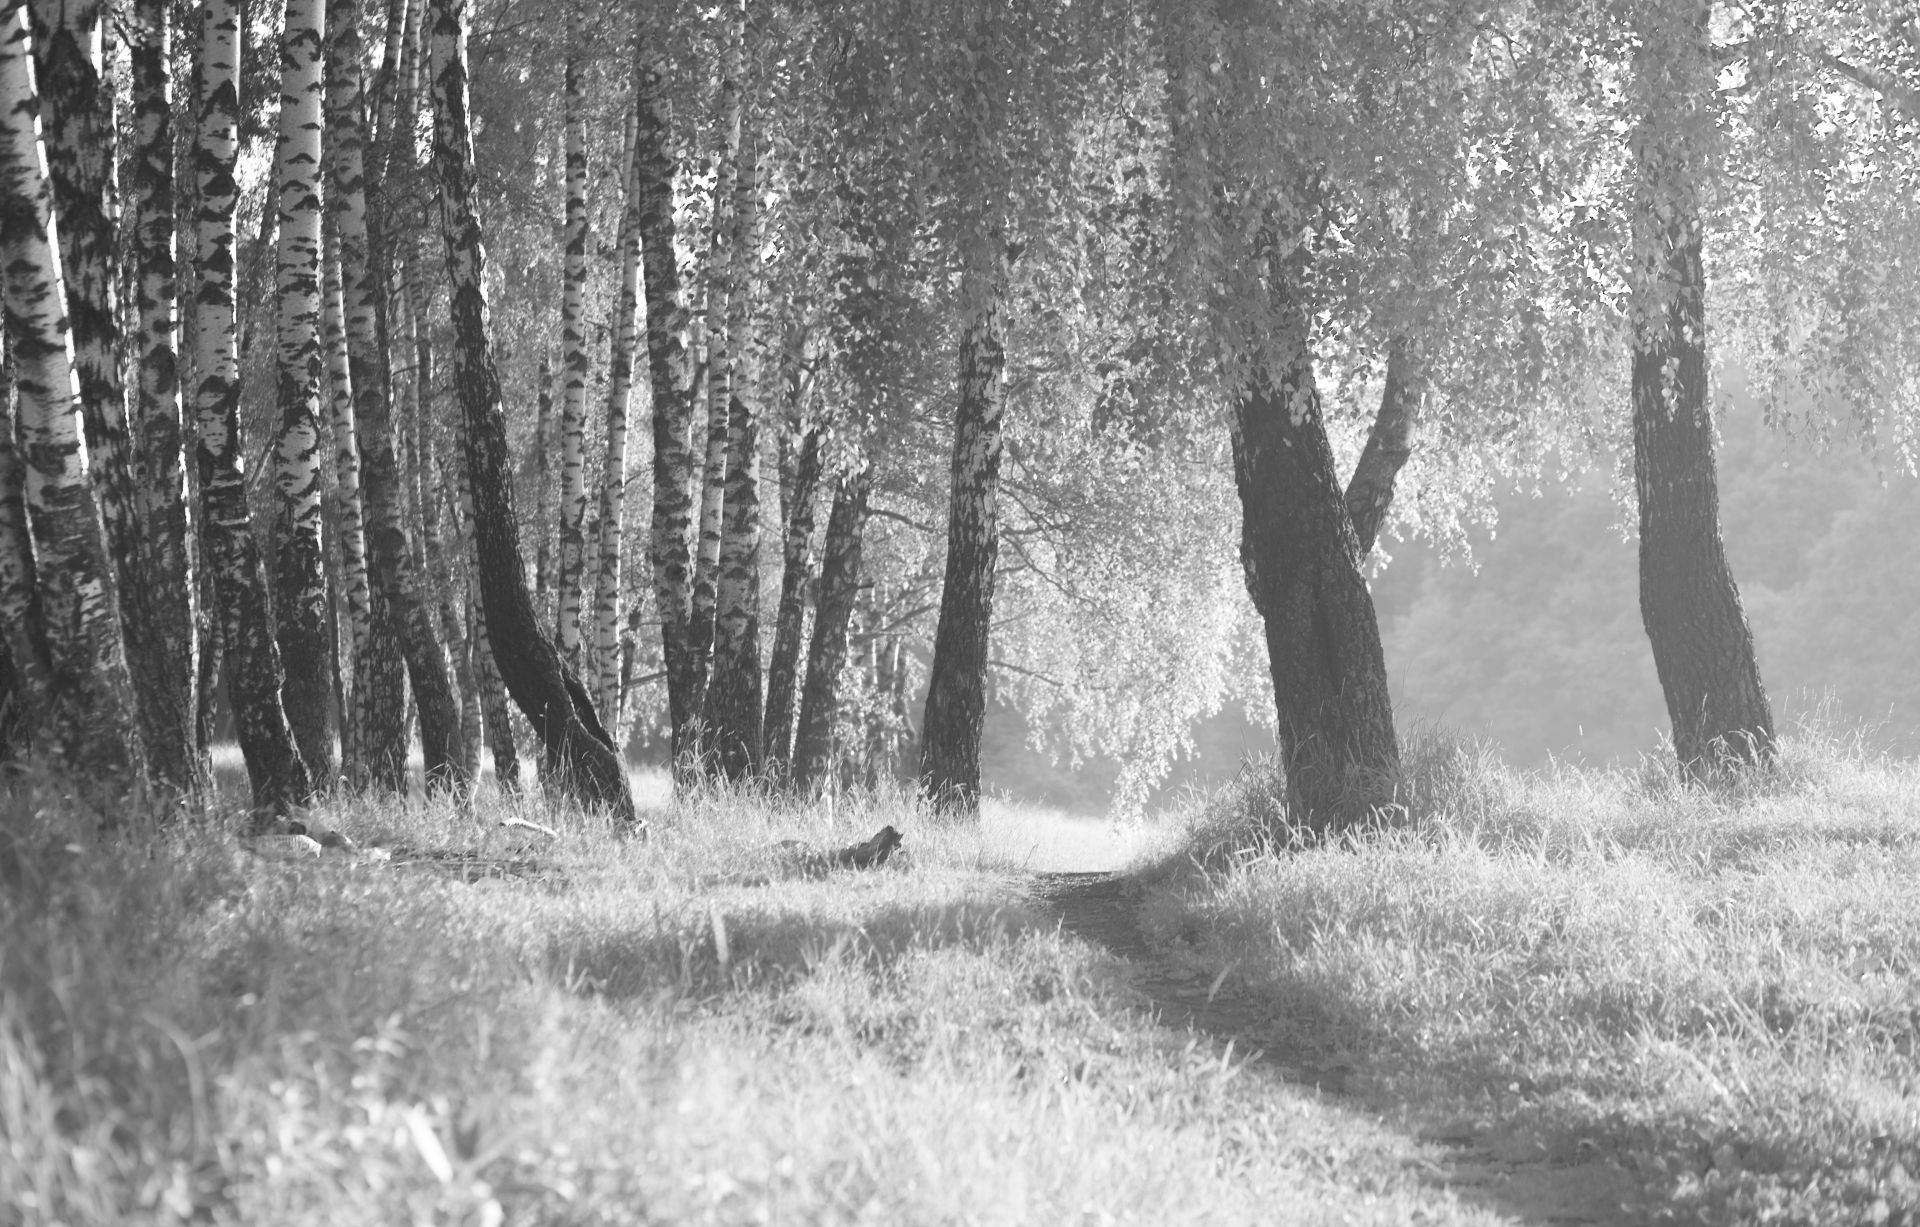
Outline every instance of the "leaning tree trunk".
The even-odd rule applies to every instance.
[[[946,568],[923,726],[921,780],[923,792],[939,806],[973,813],[978,807],[988,645],[998,547],[997,489],[1001,452],[1004,353],[1001,330],[1001,276],[969,271],[962,296],[972,312],[961,335],[958,403],[951,466],[951,489]]]
[[[833,779],[834,756],[833,727],[839,703],[839,682],[847,651],[849,626],[859,590],[861,556],[871,477],[870,468],[864,465],[858,471],[839,478],[825,538],[819,586],[819,595],[792,760],[792,781],[796,790],[809,793]]]
[[[1333,466],[1314,375],[1306,314],[1288,295],[1284,271],[1276,267],[1271,284],[1281,313],[1266,362],[1233,410],[1233,455],[1243,515],[1242,558],[1249,593],[1264,623],[1279,720],[1279,737],[1294,821],[1335,828],[1363,818],[1393,799],[1399,754],[1375,610],[1363,575],[1358,537]]]
[[[600,491],[598,560],[593,609],[593,636],[598,707],[604,723],[613,730],[622,727],[619,646],[622,542],[625,502],[627,437],[635,351],[638,343],[641,251],[638,194],[635,188],[634,153],[630,131],[620,230],[621,277],[612,329],[608,376],[607,431]],[[636,57],[636,98],[640,67]]]
[[[1345,489],[1344,502],[1356,535],[1359,557],[1364,561],[1373,548],[1392,501],[1397,476],[1411,456],[1413,436],[1424,396],[1424,379],[1409,338],[1397,335],[1390,340],[1382,399],[1365,446]]]
[[[586,300],[589,230],[587,197],[588,165],[585,126],[585,60],[578,27],[578,2],[569,0],[567,12],[568,52],[564,70],[564,122],[566,157],[565,250],[562,307],[562,378],[559,588],[557,610],[558,641],[563,656],[571,668],[581,668],[581,630],[585,548],[586,496],[584,446],[589,362],[586,331]]]
[[[220,630],[222,660],[257,811],[279,813],[306,802],[313,790],[312,780],[290,732],[281,701],[282,667],[272,628],[266,576],[247,507],[234,296],[237,129],[238,7],[234,0],[209,0],[204,4],[198,87],[199,124],[194,160],[199,202],[195,228],[196,449],[206,550]]]
[[[727,466],[720,555],[718,559],[713,653],[704,719],[719,768],[734,780],[757,774],[763,762],[763,682],[760,653],[759,391],[753,356],[757,353],[753,300],[759,268],[757,132],[748,125],[739,144],[731,249],[728,315],[729,391]]]
[[[677,768],[693,748],[695,665],[690,639],[692,553],[689,538],[692,510],[693,455],[690,437],[693,417],[683,336],[688,315],[677,276],[673,199],[675,162],[671,148],[671,114],[664,85],[665,61],[656,51],[645,50],[637,79],[634,187],[638,208],[644,270],[653,449],[652,465],[651,562],[663,645],[672,751]],[[643,48],[652,48],[656,41],[642,33]]]
[[[141,578],[151,624],[151,646],[172,697],[160,706],[171,722],[164,733],[148,725],[147,736],[153,770],[161,780],[179,780],[192,790],[205,778],[193,728],[197,702],[197,599],[192,576],[190,543],[192,531],[175,323],[178,314],[171,26],[171,5],[164,0],[141,0],[134,13],[131,70],[133,109],[131,253],[135,271],[137,376],[133,429],[137,434],[140,509],[147,528]]]
[[[274,482],[278,515],[274,609],[285,676],[283,703],[303,758],[318,785],[337,776],[331,703],[331,640],[326,612],[329,599],[322,528],[321,339],[321,250],[322,0],[288,0],[280,46],[281,98],[276,166],[279,437],[276,442]]]
[[[1775,756],[1775,734],[1770,706],[1759,674],[1753,640],[1720,537],[1714,439],[1707,395],[1706,315],[1701,220],[1675,134],[1659,131],[1672,117],[1662,114],[1635,136],[1640,189],[1634,221],[1639,289],[1631,377],[1638,518],[1641,611],[1670,716],[1675,753],[1683,771],[1696,778],[1712,776],[1731,763],[1767,763]]]
[[[368,184],[364,119],[359,86],[356,0],[332,0],[331,23],[336,33],[329,54],[328,132],[333,141],[331,207],[338,232],[357,438],[360,446],[368,557],[372,580],[375,653],[381,642],[397,638],[421,713],[422,746],[428,787],[466,787],[457,750],[459,707],[453,693],[450,667],[412,558],[403,525],[403,491],[395,452],[388,342],[381,311],[387,299],[383,267],[372,255],[385,249],[377,184]],[[385,789],[406,791],[405,696],[399,673],[376,662],[369,680],[369,713],[379,723],[362,731],[374,782]],[[382,634],[383,623],[395,633]]]
[[[434,112],[434,149],[454,334],[454,381],[463,409],[467,461],[475,498],[474,519],[483,608],[505,684],[539,735],[547,763],[546,778],[558,781],[585,804],[609,809],[626,822],[638,821],[625,770],[583,690],[540,629],[527,587],[514,503],[504,410],[488,334],[488,308],[484,290],[484,243],[474,204],[473,147],[469,116],[463,0],[432,0],[429,11]]]
[[[32,6],[35,71],[43,139],[56,211],[62,275],[96,501],[103,520],[142,740],[156,776],[171,787],[190,790],[198,776],[191,748],[191,706],[179,683],[191,659],[165,633],[145,581],[145,519],[135,483],[135,456],[127,422],[118,292],[116,125],[110,83],[103,78],[102,6],[95,0],[36,0]]]
[[[807,590],[811,580],[815,504],[820,475],[821,426],[802,427],[804,374],[795,355],[790,355],[796,364],[789,374],[789,424],[783,440],[783,451],[792,452],[790,480],[782,482],[785,505],[782,585],[773,646],[767,674],[768,693],[765,720],[766,758],[769,773],[785,774],[791,762],[800,647],[803,641]],[[796,432],[801,436],[796,450],[790,441]]]

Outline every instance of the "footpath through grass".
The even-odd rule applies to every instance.
[[[1529,1203],[1470,1175],[1468,1157],[1496,1156],[1502,1181],[1603,1167],[1619,1175],[1579,1211],[1593,1221],[1911,1222],[1920,1196],[1913,1038],[1920,1023],[1920,773],[1800,748],[1782,779],[1717,800],[1652,779],[1592,773],[1518,774],[1452,746],[1414,753],[1420,812],[1411,828],[1333,849],[1247,851],[1251,790],[1215,799],[1130,892],[1146,942],[1134,951],[1083,939],[1031,890],[1029,868],[1070,868],[1074,841],[1041,830],[1024,847],[1003,810],[982,830],[936,825],[896,798],[805,808],[721,793],[657,809],[645,843],[539,805],[334,802],[315,819],[394,856],[271,861],[206,827],[102,838],[42,779],[0,799],[0,1224],[210,1221],[242,1223],[1486,1223],[1529,1219]],[[907,853],[878,872],[788,878],[763,848],[784,837],[843,845],[886,823],[907,833]],[[1238,1019],[1233,1036],[1156,1024],[1153,984],[1183,978]],[[508,814],[558,827],[555,841],[498,828]],[[1299,1071],[1337,1069],[1345,1094],[1317,1091]]]

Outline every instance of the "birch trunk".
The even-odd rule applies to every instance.
[[[793,452],[790,481],[782,483],[786,503],[782,587],[773,647],[767,673],[768,693],[765,721],[766,756],[769,773],[785,774],[791,762],[799,654],[803,642],[807,592],[812,570],[812,539],[820,471],[821,427],[804,428],[801,423],[803,374],[796,365],[789,378],[789,408],[788,436],[800,435],[797,449],[789,442],[783,451]]]
[[[274,482],[278,514],[274,609],[285,676],[283,703],[303,757],[319,786],[337,777],[330,692],[330,639],[326,614],[329,600],[322,526],[320,275],[321,250],[322,0],[288,0],[280,47],[281,97],[275,179],[278,208],[276,288],[277,302],[279,436],[276,443]]]
[[[1293,822],[1336,829],[1366,818],[1393,800],[1398,774],[1398,750],[1375,611],[1363,575],[1356,529],[1333,467],[1312,364],[1306,313],[1293,299],[1287,271],[1277,266],[1269,279],[1282,322],[1270,342],[1270,359],[1235,406],[1232,440],[1237,484],[1243,511],[1242,558],[1249,593],[1264,622]]]
[[[693,407],[682,335],[689,321],[678,278],[673,203],[675,164],[671,146],[671,114],[664,86],[665,64],[657,53],[643,52],[636,102],[635,184],[645,277],[647,336],[651,401],[653,501],[651,516],[651,562],[661,632],[673,756],[677,768],[693,748],[695,667],[690,637],[692,562],[690,542],[693,470],[692,442]],[[646,30],[643,45],[656,45]]]
[[[705,714],[712,748],[721,769],[733,780],[758,774],[764,761],[763,719],[764,703],[760,651],[760,590],[759,399],[754,304],[759,268],[757,131],[748,125],[739,143],[730,265],[728,321],[729,397],[726,483],[717,576],[712,671]]]
[[[834,760],[833,727],[839,703],[839,685],[847,651],[849,625],[859,589],[861,558],[871,479],[869,469],[863,468],[838,480],[824,544],[819,596],[793,753],[792,774],[795,789],[812,793],[831,782]]]
[[[737,206],[743,114],[744,15],[729,12],[730,34],[722,65],[720,137],[706,271],[703,369],[706,379],[704,462],[689,627],[690,649],[693,655],[693,709],[706,724],[712,715],[709,693],[715,644],[719,576],[728,465],[733,369],[728,320],[733,295],[734,211]]]
[[[597,569],[594,603],[594,653],[597,670],[597,701],[604,724],[617,731],[621,724],[621,701],[619,637],[628,424],[635,352],[639,333],[641,242],[632,126],[628,127],[627,172],[623,186],[624,205],[620,227],[621,279],[611,331],[606,442],[599,503]],[[636,99],[641,64],[636,46]]]
[[[360,478],[360,467],[342,289],[338,235],[333,225],[325,229],[323,253],[323,328],[328,373],[329,405],[334,453],[334,492],[345,629],[345,687],[340,705],[342,774],[354,788],[366,786],[367,776],[363,739],[364,703],[370,682],[372,615]],[[329,152],[329,177],[334,178]]]
[[[48,707],[51,697],[51,666],[37,608],[34,556],[25,502],[25,465],[17,446],[12,352],[4,328],[0,326],[0,654],[4,654],[8,668],[7,693],[0,698],[6,709],[0,713],[0,759],[17,757],[32,749],[37,735],[50,728]],[[9,36],[12,28],[0,22],[0,39]]]
[[[119,302],[115,108],[110,85],[104,79],[104,34],[99,0],[33,0],[33,54],[43,142],[57,214],[62,277],[96,502],[102,518],[142,740],[157,777],[173,788],[190,789],[197,775],[191,749],[191,710],[177,680],[188,659],[170,652],[144,580],[145,520],[135,481],[136,455],[129,432]]]
[[[309,800],[313,781],[291,734],[281,702],[282,668],[272,628],[265,572],[246,501],[234,282],[237,130],[238,8],[234,0],[208,0],[203,4],[197,103],[199,119],[194,161],[199,203],[195,226],[195,412],[203,530],[220,632],[221,655],[256,807],[261,813],[282,813]]]
[[[985,678],[998,546],[997,489],[1001,455],[1004,353],[1000,322],[1002,270],[997,255],[993,274],[970,271],[961,297],[973,310],[961,335],[959,393],[951,467],[951,493],[945,576],[927,698],[920,772],[923,792],[938,806],[968,813],[977,811],[980,786],[979,757],[985,707]]]
[[[194,732],[199,610],[191,563],[191,518],[175,324],[178,315],[172,66],[171,6],[163,0],[140,0],[134,13],[131,76],[134,122],[131,249],[136,281],[137,357],[136,413],[138,492],[146,537],[142,569],[153,652],[171,697],[157,708],[168,716],[165,727],[146,729],[151,764],[157,778],[194,791],[205,780]]]
[[[565,255],[562,309],[562,393],[559,588],[557,610],[558,644],[570,668],[580,669],[582,587],[584,578],[586,499],[584,444],[589,363],[586,332],[587,251],[589,235],[587,199],[588,164],[585,129],[585,66],[578,21],[578,2],[568,3],[568,54],[564,71],[564,123],[566,152]]]
[[[535,501],[533,528],[537,541],[534,553],[535,578],[533,599],[536,609],[548,609],[553,587],[553,569],[552,528],[553,494],[551,450],[554,439],[552,362],[543,351],[538,370],[536,431],[534,441]]]
[[[466,457],[456,456],[453,462],[457,483],[456,523],[470,626],[470,667],[475,687],[472,708],[474,718],[484,720],[485,741],[491,744],[497,787],[506,795],[519,795],[520,788],[518,751],[501,678],[489,638],[478,585],[479,561],[474,525],[474,500]]]
[[[360,51],[355,0],[332,0],[331,23],[338,34],[330,49],[329,132],[336,143],[331,199],[341,250],[342,282],[357,438],[360,445],[376,659],[370,674],[368,700],[379,723],[365,730],[375,784],[390,790],[405,792],[405,695],[394,669],[378,667],[379,643],[397,641],[421,712],[422,747],[429,787],[464,785],[456,752],[459,717],[446,655],[434,628],[432,610],[423,596],[403,525],[403,492],[394,446],[390,361],[383,310],[388,297],[383,265],[371,257],[385,248],[378,184],[368,182],[358,66]]]
[[[1702,153],[1688,146],[1711,128],[1715,73],[1708,36],[1709,5],[1692,3],[1659,10],[1664,22],[1636,59],[1636,88],[1647,96],[1645,116],[1631,137],[1636,185],[1634,220],[1632,402],[1639,533],[1640,606],[1671,721],[1674,750],[1682,771],[1695,778],[1712,778],[1732,764],[1769,764],[1777,754],[1773,718],[1757,664],[1753,638],[1725,552],[1720,529],[1713,425],[1709,411],[1704,233],[1696,185]]]
[[[500,386],[490,347],[483,237],[474,205],[473,147],[468,108],[464,0],[431,0],[430,13],[436,164],[454,332],[454,382],[462,405],[468,461],[475,500],[475,525],[483,606],[504,682],[541,739],[548,779],[558,781],[583,804],[608,809],[626,823],[639,823],[623,765],[579,684],[540,629],[530,599],[520,547]]]

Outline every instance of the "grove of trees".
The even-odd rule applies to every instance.
[[[1691,0],[1211,0],[950,0],[632,0],[0,0],[0,244],[6,321],[0,380],[0,756],[46,758],[104,795],[142,785],[199,795],[210,741],[230,721],[263,820],[337,787],[404,790],[416,740],[428,789],[470,795],[489,747],[499,788],[516,789],[529,734],[545,786],[636,823],[625,754],[661,749],[683,782],[708,775],[806,791],[910,778],[936,807],[975,808],[988,705],[1014,705],[1050,751],[1121,759],[1121,798],[1143,797],[1207,716],[1240,701],[1272,708],[1293,817],[1338,827],[1396,802],[1400,744],[1371,577],[1399,538],[1458,542],[1490,514],[1493,485],[1630,456],[1642,618],[1682,769],[1704,780],[1775,755],[1775,721],[1719,523],[1715,373],[1736,362],[1773,421],[1813,441],[1855,440],[1911,470],[1920,372],[1912,337],[1920,34],[1895,5]]]

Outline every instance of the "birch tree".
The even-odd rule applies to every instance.
[[[541,739],[546,766],[542,776],[557,781],[583,803],[603,807],[629,823],[639,821],[624,769],[583,688],[539,628],[527,587],[511,481],[504,415],[489,335],[488,306],[484,289],[485,249],[474,199],[473,141],[469,113],[464,0],[432,0],[429,16],[435,131],[434,151],[454,332],[454,384],[461,403],[467,460],[475,499],[474,518],[483,608],[503,680]]]
[[[565,270],[561,329],[562,359],[561,465],[557,634],[561,652],[573,669],[582,667],[580,658],[587,502],[584,453],[589,365],[586,326],[589,226],[587,192],[588,170],[585,110],[585,63],[577,2],[569,2],[567,12],[568,48],[564,71],[566,166]]]
[[[618,243],[620,278],[611,325],[604,462],[600,483],[597,562],[593,615],[596,696],[601,716],[610,729],[621,727],[620,608],[628,419],[639,330],[641,253],[640,200],[637,188],[637,149],[634,117],[630,117]],[[637,45],[635,49],[635,97],[639,97],[639,76],[644,70]]]
[[[337,774],[330,693],[328,593],[322,528],[321,341],[321,142],[323,111],[322,49],[324,0],[288,0],[280,45],[281,96],[275,182],[278,213],[276,290],[277,304],[279,433],[275,445],[274,485],[278,510],[274,607],[285,678],[283,700],[303,758],[317,781],[331,781]]]
[[[245,445],[241,421],[236,306],[234,217],[238,193],[235,172],[238,149],[238,7],[230,0],[211,0],[203,6],[197,77],[198,134],[193,156],[199,206],[195,218],[195,408],[199,483],[205,545],[225,670],[257,811],[279,814],[306,802],[314,788],[289,727],[281,700],[283,673],[272,626],[265,571],[246,500]]]

